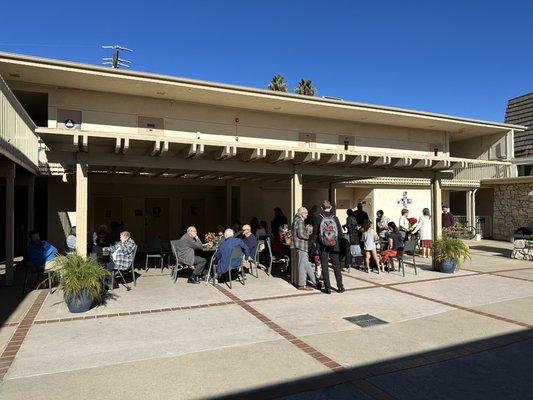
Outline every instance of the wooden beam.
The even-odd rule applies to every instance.
[[[346,156],[344,153],[326,154],[322,153],[321,158],[321,163],[326,164],[341,164],[345,162],[346,160]]]
[[[152,156],[159,155],[161,150],[161,142],[159,141],[155,141],[152,150],[150,151],[150,155]]]
[[[431,168],[433,161],[429,159],[420,159],[413,164],[412,168],[418,169],[419,168]]]
[[[195,143],[190,145],[186,151],[186,158],[196,158],[200,156],[204,153],[204,144]]]
[[[123,154],[126,154],[127,150],[128,152],[129,146],[129,138],[124,138],[124,143],[122,151]]]
[[[438,170],[445,170],[450,168],[450,164],[451,164],[449,160],[441,160],[434,163],[433,162],[432,168]]]
[[[369,156],[367,155],[355,155],[350,161],[349,159],[349,164],[353,165],[357,165],[368,164],[369,162]]]
[[[256,161],[260,159],[264,159],[266,157],[267,153],[266,149],[262,148],[257,148],[244,152],[244,153],[241,158],[243,161],[247,162]]]
[[[215,159],[218,160],[223,160],[235,157],[237,154],[237,148],[234,146],[224,146],[219,150],[215,151]]]
[[[161,144],[160,151],[158,155],[161,157],[167,154],[169,149],[169,142],[167,141],[162,141]]]
[[[267,161],[271,163],[276,163],[293,160],[295,156],[295,152],[291,150],[282,150],[278,152],[273,152],[268,155],[267,157]]]
[[[371,163],[374,166],[386,166],[391,164],[391,156],[385,156],[374,157]]]
[[[115,139],[115,148],[114,150],[115,154],[119,154],[123,151],[121,150],[122,144],[122,139],[118,137],[116,138]]]
[[[297,164],[304,164],[316,162],[320,160],[321,155],[319,152],[313,151],[309,151],[311,152],[304,152],[306,153],[298,152],[296,153],[294,158],[294,162]]]
[[[411,166],[413,162],[412,158],[408,157],[403,157],[395,159],[392,162],[392,166],[395,167],[400,168],[409,167]]]

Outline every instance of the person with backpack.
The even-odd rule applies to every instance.
[[[336,215],[332,212],[332,206],[329,200],[324,200],[321,207],[322,212],[318,213],[314,225],[314,231],[316,234],[317,244],[319,251],[322,269],[322,273],[324,282],[324,292],[329,295],[331,292],[328,263],[331,259],[335,275],[338,293],[341,293],[345,291],[342,281],[342,277],[340,267],[339,255],[340,247],[340,236],[342,233],[342,228],[339,220]]]

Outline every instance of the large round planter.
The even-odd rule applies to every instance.
[[[455,260],[445,260],[441,262],[440,267],[440,271],[443,273],[454,273],[457,265],[457,261]]]
[[[76,296],[73,296],[67,303],[68,308],[71,313],[80,313],[88,311],[91,308],[93,301],[86,290],[85,290],[80,293],[78,301],[76,300]]]

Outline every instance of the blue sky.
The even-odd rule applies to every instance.
[[[499,121],[503,120],[507,100],[533,90],[533,2],[508,0],[495,2],[477,0],[419,1],[222,1],[95,1],[28,1],[3,3],[0,30],[0,50],[98,64],[101,57],[108,55],[101,45],[119,43],[135,50],[127,56],[137,70],[264,88],[276,72],[285,75],[292,91],[302,77],[312,79],[320,95],[334,96],[349,100]]]

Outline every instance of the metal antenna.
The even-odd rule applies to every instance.
[[[115,51],[112,57],[106,57],[102,58],[102,65],[111,65],[112,68],[117,69],[120,67],[130,68],[131,61],[123,59],[119,57],[120,51],[126,51],[130,52],[134,51],[128,48],[119,45],[106,45],[101,48],[108,49],[112,49]]]

